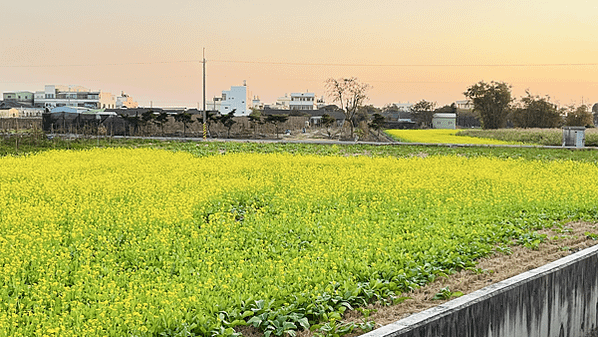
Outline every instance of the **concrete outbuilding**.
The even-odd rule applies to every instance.
[[[456,129],[456,118],[458,116],[454,113],[435,113],[433,116],[432,124],[433,128],[438,129]]]

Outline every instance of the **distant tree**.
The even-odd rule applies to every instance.
[[[123,119],[125,122],[126,127],[128,130],[129,136],[137,134],[138,127],[140,123],[140,118],[138,114],[138,111],[134,116],[130,116],[126,114],[122,114],[120,115]],[[133,128],[133,132],[131,132],[131,127]]]
[[[142,113],[140,120],[140,124],[144,127],[146,135],[149,134],[148,130],[147,130],[150,125],[155,118],[154,111],[151,109],[148,110]]]
[[[330,140],[333,136],[332,129],[331,129],[334,124],[335,124],[336,120],[328,114],[323,114],[320,120],[321,126],[325,127],[329,138]]]
[[[359,82],[357,78],[352,77],[350,78],[343,78],[337,79],[329,78],[326,82],[327,95],[332,98],[333,102],[338,102],[345,116],[345,122],[350,123],[350,137],[353,138],[355,129],[354,118],[358,109],[367,99],[367,91],[372,87],[368,84]]]
[[[399,110],[399,108],[395,105],[397,104],[390,103],[388,104],[387,104],[382,108],[382,112],[398,112]]]
[[[412,115],[415,120],[420,126],[423,125],[426,127],[431,127],[436,103],[424,100],[421,100],[413,105],[410,110]]]
[[[562,125],[562,118],[560,113],[555,104],[551,103],[549,96],[543,97],[531,95],[529,91],[526,90],[527,97],[521,97],[521,104],[513,110],[511,117],[514,126],[522,128],[532,128],[536,127],[541,128],[555,128]]]
[[[224,126],[227,130],[227,138],[230,138],[230,132],[232,128],[233,125],[237,123],[234,119],[234,114],[236,113],[236,109],[233,109],[233,110],[226,114],[221,115],[217,117],[217,121]]]
[[[370,121],[369,125],[372,129],[377,130],[378,138],[380,135],[380,128],[381,130],[384,126],[386,122],[384,116],[378,113],[374,113],[372,121]]]
[[[327,105],[322,108],[322,110],[329,112],[332,112],[340,110],[340,109],[337,105],[331,104],[332,105]]]
[[[276,134],[276,138],[278,138],[279,130],[279,126],[287,121],[289,117],[288,115],[268,115],[265,120],[266,123],[269,123],[274,125],[275,126]]]
[[[256,137],[258,126],[264,124],[264,122],[262,119],[262,115],[260,110],[258,109],[253,108],[251,114],[248,116],[250,124],[252,125],[254,130],[253,131],[254,138]]]
[[[357,113],[354,118],[354,124],[357,125],[361,122],[367,122],[370,120],[370,116],[372,116],[377,113],[381,113],[381,109],[377,108],[372,105],[364,105],[359,107]]]
[[[593,117],[589,110],[587,105],[581,105],[577,107],[571,104],[566,110],[565,125],[570,126],[587,126],[585,127],[593,126]]]
[[[168,121],[168,113],[167,113],[163,111],[153,120],[154,124],[160,128],[162,136],[164,136],[164,127],[165,125]]]
[[[174,117],[175,121],[183,124],[183,137],[186,137],[186,130],[188,126],[188,125],[192,124],[195,120],[192,119],[192,115],[190,113],[186,112],[180,112],[182,113],[175,114]]]
[[[457,113],[457,108],[455,103],[450,104],[452,105],[446,105],[442,107],[438,108],[434,110],[434,113]]]
[[[413,118],[412,117],[411,113],[403,112],[405,111],[402,112],[397,105],[393,103],[389,103],[382,108],[381,113],[384,116],[389,120],[398,120],[402,119]]]
[[[511,94],[511,86],[503,82],[497,82],[491,81],[489,84],[482,81],[469,87],[464,93],[467,98],[471,100],[474,106],[474,111],[480,114],[483,129],[496,129],[506,127],[507,116],[510,111],[510,106],[512,101]]]
[[[596,126],[598,126],[598,103],[595,103],[592,108],[594,124]]]

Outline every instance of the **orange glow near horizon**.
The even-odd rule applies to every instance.
[[[310,91],[324,96],[324,81],[331,77],[356,77],[372,86],[369,103],[380,106],[393,102],[413,102],[425,99],[443,105],[462,99],[467,87],[479,81],[503,81],[513,85],[513,97],[521,97],[528,88],[533,94],[548,95],[560,105],[598,102],[598,20],[598,5],[582,0],[566,2],[530,0],[525,2],[507,0],[499,2],[466,0],[444,1],[439,0],[358,2],[353,0],[308,1],[300,3],[260,0],[251,2],[237,1],[215,4],[177,0],[166,3],[151,0],[143,3],[110,0],[82,7],[72,0],[58,0],[52,3],[40,2],[33,6],[15,2],[5,5],[6,18],[0,24],[3,34],[0,56],[0,92],[21,90],[32,91],[43,90],[45,84],[80,85],[117,94],[124,90],[143,106],[196,106],[201,103],[202,76],[200,63],[201,55],[202,47],[206,47],[207,69],[206,96],[208,100],[235,85],[241,85],[246,79],[249,93],[270,104],[285,93]]]

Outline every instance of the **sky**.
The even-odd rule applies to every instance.
[[[43,91],[46,84],[82,86],[115,94],[126,92],[143,106],[196,107],[202,104],[202,53],[205,47],[207,101],[245,80],[251,96],[259,96],[262,102],[271,103],[286,93],[310,91],[325,97],[325,81],[329,78],[357,77],[360,81],[371,85],[367,103],[379,106],[399,102],[435,101],[440,106],[464,99],[463,92],[478,81],[502,81],[511,84],[515,99],[525,95],[526,90],[535,95],[549,95],[554,103],[563,105],[598,103],[598,2],[581,0],[504,0],[498,1],[476,0],[321,0],[317,1],[249,0],[207,1],[203,0],[137,1],[126,0],[80,1],[65,0],[39,1],[11,1],[3,4],[3,18],[0,22],[0,91]]]

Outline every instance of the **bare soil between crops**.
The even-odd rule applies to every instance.
[[[371,311],[367,319],[360,311],[346,311],[343,322],[350,322],[361,323],[367,321],[375,321],[375,328],[393,323],[408,316],[442,304],[448,300],[433,300],[434,296],[447,286],[453,292],[459,291],[466,295],[490,285],[544,265],[594,245],[598,242],[588,237],[584,233],[598,233],[598,224],[587,222],[574,222],[568,224],[562,229],[546,229],[538,232],[547,235],[546,240],[535,250],[519,246],[511,246],[511,254],[496,253],[491,256],[479,260],[477,266],[478,270],[464,270],[446,277],[442,277],[424,287],[400,295],[410,298],[399,304],[391,306],[373,304],[368,307]],[[263,336],[261,332],[251,327],[239,327],[238,331],[249,337]],[[298,331],[297,337],[310,337],[314,335],[312,331]],[[350,337],[361,335],[365,332],[357,329],[353,332],[345,336]]]

